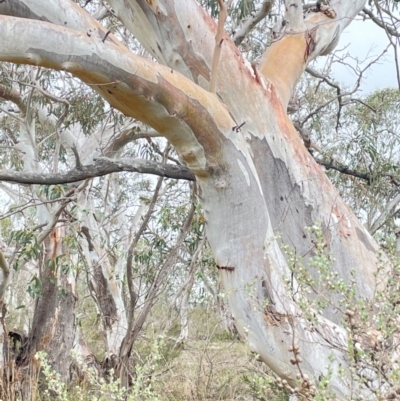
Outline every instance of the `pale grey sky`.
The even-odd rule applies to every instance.
[[[365,21],[357,20],[352,22],[342,35],[339,43],[336,49],[343,49],[339,54],[343,56],[348,53],[355,59],[358,59],[364,67],[384,51],[389,42],[384,30],[378,27],[372,21]],[[390,87],[398,87],[396,77],[396,73],[393,48],[390,47],[382,59],[376,64],[372,66],[364,78],[361,87],[364,94],[379,89]],[[336,81],[342,82],[351,87],[353,86],[356,80],[356,76],[351,68],[335,63],[332,69],[332,74]],[[318,61],[319,69],[325,65],[327,58],[322,56]],[[354,66],[357,64],[356,60],[352,60],[348,57],[345,61]]]

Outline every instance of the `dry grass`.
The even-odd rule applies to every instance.
[[[217,315],[211,310],[195,309],[191,311],[189,331],[190,335],[188,341],[173,359],[167,360],[164,369],[157,375],[157,380],[153,380],[153,386],[157,393],[162,395],[162,401],[253,401],[257,400],[253,395],[250,387],[243,377],[250,378],[254,375],[265,373],[265,368],[258,363],[245,344],[225,332],[219,323]],[[268,391],[263,396],[269,400],[284,400],[280,396]]]
[[[246,345],[234,336],[227,334],[219,323],[217,314],[211,309],[198,308],[190,310],[189,329],[189,338],[185,345],[176,346],[174,339],[179,336],[179,325],[176,320],[167,333],[164,328],[166,311],[160,307],[153,311],[139,340],[135,345],[136,362],[143,365],[147,373],[143,380],[144,389],[151,383],[151,392],[142,399],[149,400],[153,400],[166,401],[251,401],[261,400],[282,401],[287,398],[266,388],[257,398],[249,383],[253,378],[262,376],[266,373],[265,366],[256,361]],[[86,320],[82,330],[86,333],[90,348],[103,347],[101,337],[95,327],[99,324],[94,317],[94,311],[87,307],[86,312],[91,318]],[[80,382],[78,389],[74,382],[67,396],[67,400],[93,400],[93,384]],[[16,401],[21,399],[21,385],[25,381],[17,378],[17,371],[13,376],[20,385],[15,386],[15,379],[10,389],[2,386],[7,380],[0,380],[0,401],[5,400]],[[25,399],[49,401],[48,396],[40,391],[30,391],[31,397]],[[38,382],[38,374],[31,378],[31,390]],[[154,343],[158,343],[157,352],[162,358],[154,357]],[[46,387],[46,379],[42,384]],[[134,400],[142,401],[140,397]]]

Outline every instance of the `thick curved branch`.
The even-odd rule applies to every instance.
[[[122,2],[118,0],[107,0],[114,12],[124,25],[139,41],[145,49],[161,63],[175,69],[190,79],[208,89],[213,53],[215,45],[216,24],[196,0],[157,0],[157,7],[153,3],[139,0],[126,0]]]
[[[146,160],[126,158],[117,160],[103,157],[95,159],[95,164],[82,166],[64,173],[58,173],[40,174],[12,171],[0,170],[0,181],[5,181],[23,184],[30,184],[51,185],[72,183],[81,181],[90,178],[98,177],[118,172],[134,172],[146,174],[151,174],[163,177],[195,181],[195,176],[187,167],[169,164],[164,164]]]
[[[263,56],[259,69],[262,75],[274,83],[284,106],[286,108],[297,83],[304,71],[308,63],[320,55],[328,54],[336,45],[343,30],[350,24],[354,17],[364,6],[367,0],[358,0],[350,1],[334,0],[330,1],[329,13],[320,9],[312,10],[303,17],[302,0],[285,0],[287,10],[285,18],[287,22],[286,30],[282,38],[273,43]]]
[[[49,2],[46,0],[7,0],[0,3],[0,14],[16,17],[50,22],[54,24],[85,32],[89,35],[96,35],[104,38],[107,33],[107,29],[100,24],[95,18],[97,16],[92,16],[76,3],[70,0],[53,0]],[[112,34],[108,34],[107,39],[123,47],[122,43]]]
[[[218,132],[229,133],[235,124],[226,108],[215,95],[211,94],[173,70],[133,54],[127,50],[110,42],[103,42],[101,38],[44,22],[0,16],[0,34],[3,40],[0,45],[0,60],[18,63],[36,65],[69,72],[91,86],[112,105],[124,113],[151,126],[171,142],[194,173],[207,177],[206,160],[214,159],[215,163],[220,163]],[[14,40],[17,35],[19,41]]]

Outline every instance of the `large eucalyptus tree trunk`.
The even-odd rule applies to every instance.
[[[311,324],[304,316],[296,297],[290,294],[284,280],[292,275],[280,244],[291,246],[300,256],[314,251],[314,237],[304,228],[320,222],[327,248],[333,255],[333,269],[346,284],[354,279],[357,292],[361,297],[372,298],[377,282],[377,245],[345,204],[326,176],[307,151],[287,115],[286,109],[295,86],[308,63],[319,55],[329,52],[344,29],[364,6],[365,0],[332,0],[329,13],[316,9],[303,16],[301,0],[286,1],[286,25],[264,55],[259,67],[250,65],[227,35],[223,35],[221,60],[213,72],[217,77],[217,94],[208,92],[215,43],[216,25],[195,0],[145,0],[108,1],[122,22],[160,63],[156,63],[134,55],[84,11],[68,0],[16,0],[0,3],[1,60],[36,65],[70,72],[100,93],[113,107],[151,126],[170,141],[195,175],[201,191],[200,198],[205,214],[207,233],[238,329],[254,351],[279,375],[295,385],[299,365],[290,361],[293,357],[291,346],[299,347],[303,360],[301,371],[315,378],[326,376],[331,368],[331,388],[339,395],[348,394],[347,373],[347,334],[330,307]],[[267,307],[254,308],[254,300]],[[338,374],[340,365],[345,373]],[[295,276],[291,286],[297,286]]]

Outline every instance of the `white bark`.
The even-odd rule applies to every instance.
[[[7,262],[1,249],[0,250],[0,270],[1,268],[0,277],[0,334],[0,338],[2,338],[2,345],[7,344],[6,338],[3,338],[9,334],[4,332],[3,323],[5,318],[4,313],[5,309],[3,306],[4,295],[10,280],[10,270]],[[0,367],[4,368],[4,356],[9,350],[0,349]]]
[[[189,324],[188,315],[189,301],[190,295],[193,285],[195,281],[195,274],[199,267],[197,263],[198,260],[201,256],[202,250],[205,244],[206,239],[205,235],[199,243],[197,248],[192,257],[187,276],[185,280],[180,287],[176,292],[171,302],[170,308],[176,308],[179,314],[181,327],[179,336],[176,341],[177,343],[181,343],[185,342],[188,338],[189,332]],[[171,324],[171,316],[169,318]],[[170,310],[170,315],[172,311]]]
[[[380,215],[378,216],[371,226],[369,231],[373,234],[378,230],[381,228],[385,221],[389,217],[394,215],[396,211],[396,208],[400,202],[400,194],[397,194],[392,200],[388,201]]]
[[[102,41],[102,36],[69,29],[42,22],[0,17],[0,34],[4,40],[0,48],[0,59],[16,63],[34,64],[68,71],[90,85],[115,107],[123,112],[148,124],[170,140],[195,175],[201,189],[201,199],[207,223],[207,234],[241,335],[246,337],[250,345],[273,370],[294,384],[298,367],[291,365],[289,347],[294,343],[299,346],[303,358],[302,369],[316,379],[332,368],[331,389],[344,398],[349,392],[348,377],[338,374],[341,365],[346,372],[348,339],[346,331],[339,325],[341,319],[329,308],[316,318],[315,325],[310,324],[286,287],[285,278],[292,276],[275,234],[282,231],[282,242],[296,249],[298,255],[307,255],[314,250],[314,238],[303,228],[321,222],[328,250],[334,257],[332,269],[349,285],[353,278],[350,272],[353,268],[356,288],[361,297],[372,298],[381,277],[376,277],[378,265],[377,245],[351,212],[305,148],[286,114],[286,108],[295,86],[309,61],[332,48],[343,30],[364,5],[366,1],[331,1],[334,17],[319,12],[311,13],[303,20],[301,1],[287,1],[288,31],[268,49],[258,69],[252,69],[230,40],[224,41],[218,75],[218,97],[205,91],[200,86],[207,88],[214,45],[215,25],[194,0],[162,0],[151,2],[128,0],[122,3],[110,0],[111,4],[123,22],[160,62],[167,64],[168,68],[133,55],[119,44],[112,41]],[[267,299],[269,308],[260,307]],[[337,306],[339,299],[335,297],[331,302]]]
[[[90,196],[84,195],[77,201],[82,211],[81,216],[81,221],[82,241],[80,241],[89,269],[88,278],[97,304],[102,313],[103,325],[106,341],[106,345],[108,356],[117,355],[119,348],[126,333],[127,323],[125,308],[122,298],[121,290],[122,284],[117,277],[122,277],[115,274],[114,268],[111,265],[106,251],[101,244],[101,239],[100,228],[93,216],[95,209],[93,201]]]

